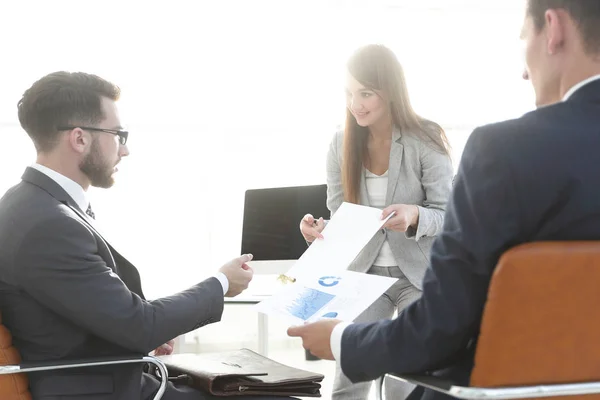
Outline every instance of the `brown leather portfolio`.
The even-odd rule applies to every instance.
[[[248,349],[242,349],[233,351],[213,353],[195,354],[177,354],[158,357],[167,365],[170,377],[179,377],[186,381],[192,386],[218,396],[257,395],[320,397],[320,383],[324,378],[323,374],[318,374],[287,366],[260,355]]]

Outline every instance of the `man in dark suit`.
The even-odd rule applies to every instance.
[[[220,320],[223,310],[223,296],[234,296],[246,289],[254,273],[246,264],[252,255],[244,255],[225,264],[215,276],[172,296],[151,301],[144,299],[138,271],[108,243],[94,227],[93,214],[85,193],[89,186],[111,187],[119,160],[129,154],[126,143],[129,134],[122,129],[116,106],[120,88],[96,76],[83,73],[58,72],[43,77],[25,92],[18,105],[19,120],[37,148],[37,162],[23,173],[22,181],[7,192],[0,201],[0,307],[4,323],[13,334],[14,343],[25,361],[57,361],[119,355],[144,355],[156,348],[160,354],[172,351],[170,345],[159,347],[179,335]],[[50,371],[30,374],[30,388],[34,399],[113,400],[147,399],[153,397],[159,386],[158,381],[142,371],[142,366],[123,365],[79,370]],[[209,399],[213,397],[186,387],[176,387],[170,383],[163,400]]]
[[[394,320],[368,324],[341,325],[338,321],[324,321],[289,329],[289,335],[302,337],[304,346],[320,358],[337,359],[344,373],[353,381],[367,381],[388,373],[419,373],[429,371],[467,385],[472,367],[474,349],[490,279],[500,255],[511,247],[527,242],[561,240],[600,240],[600,58],[600,2],[587,0],[529,0],[522,35],[526,45],[526,78],[530,79],[535,90],[538,109],[517,119],[477,128],[470,137],[464,151],[450,202],[447,209],[443,232],[432,247],[431,264],[424,278],[423,295]],[[425,389],[424,398],[445,397]]]

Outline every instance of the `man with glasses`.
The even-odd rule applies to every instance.
[[[172,296],[151,301],[145,300],[136,268],[115,250],[94,228],[93,214],[85,193],[90,186],[108,188],[113,185],[118,163],[130,153],[127,147],[128,132],[122,129],[116,104],[121,90],[98,76],[82,73],[56,72],[41,78],[26,91],[18,104],[18,114],[21,125],[33,141],[37,152],[37,162],[24,172],[21,182],[9,190],[0,201],[0,309],[4,323],[13,334],[14,342],[24,361],[57,361],[119,355],[146,354],[154,349],[164,354],[172,351],[171,339],[207,324],[220,321],[223,310],[223,296],[235,296],[247,288],[254,272],[245,264],[252,255],[244,255],[225,264],[215,276]],[[141,366],[122,365],[118,366],[30,373],[30,389],[34,398],[103,399],[149,399],[157,391],[159,384],[152,376],[143,373]],[[163,400],[208,399],[213,397],[187,387],[176,387],[170,384]]]

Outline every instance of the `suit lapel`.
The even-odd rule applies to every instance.
[[[23,174],[22,179],[23,180],[37,186],[48,193],[60,202],[70,208],[97,237],[102,245],[104,245],[106,254],[108,254],[109,260],[106,261],[110,268],[117,272],[117,266],[109,246],[100,233],[95,228],[88,219],[87,215],[81,210],[77,204],[59,184],[45,174],[33,168],[28,167]]]
[[[96,229],[88,218],[87,214],[83,213],[80,208],[73,204],[65,203],[69,208],[77,214],[87,227],[93,231],[99,239],[101,243],[105,246],[108,252],[112,266],[111,268],[118,273],[118,269],[117,264],[113,255],[113,249],[103,237]]]
[[[139,273],[135,267],[111,246],[94,226],[87,215],[58,183],[43,173],[28,166],[21,179],[41,188],[73,211],[91,231],[95,234],[109,259],[105,260],[108,266],[116,272],[131,291],[137,294],[142,298],[145,299],[141,286],[141,281]]]
[[[401,142],[401,132],[395,127],[392,133],[392,141],[390,151],[390,155],[388,171],[388,184],[386,198],[386,206],[390,205],[395,194],[402,164],[403,152],[403,145]]]
[[[115,250],[113,246],[109,244],[95,228],[86,214],[82,212],[79,208],[68,205],[99,238],[101,242],[105,245],[111,258],[112,263],[114,266],[113,270],[117,273],[122,280],[131,291],[137,294],[142,298],[145,299],[141,286],[141,278],[137,269],[128,260]]]

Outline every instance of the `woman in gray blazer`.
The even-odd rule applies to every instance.
[[[327,205],[333,216],[343,201],[381,208],[383,217],[395,213],[365,247],[350,266],[349,270],[398,278],[396,283],[354,322],[369,322],[392,317],[395,310],[400,311],[421,295],[422,279],[429,262],[429,253],[434,238],[442,229],[446,203],[451,191],[453,172],[448,143],[444,132],[438,124],[419,117],[411,107],[402,68],[392,51],[381,45],[368,45],[357,50],[347,63],[348,71],[346,82],[347,112],[345,130],[334,135],[327,158]],[[370,382],[353,385],[338,368],[334,385],[333,400],[366,399],[371,386]],[[323,218],[315,219],[310,213],[301,220],[300,229],[305,239],[309,242],[322,237],[321,233],[326,223]],[[386,387],[387,399],[403,399],[413,389],[410,385],[390,382]]]

